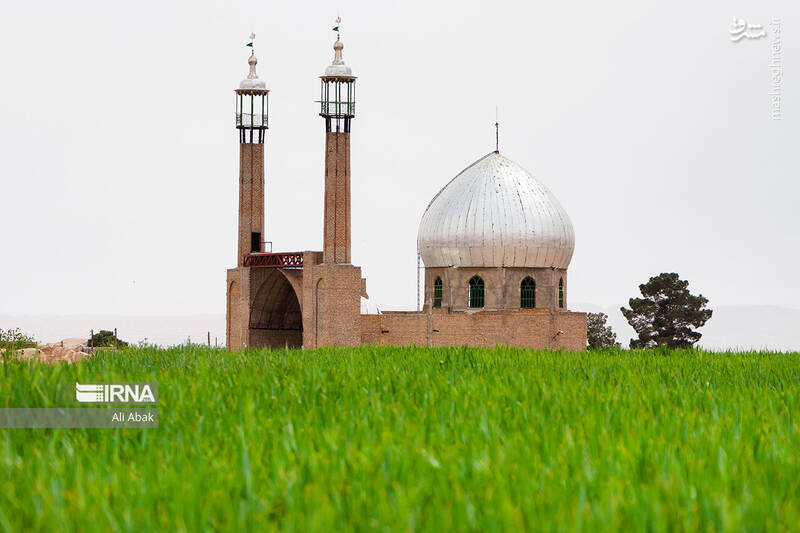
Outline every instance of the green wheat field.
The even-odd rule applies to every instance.
[[[800,528],[800,367],[800,354],[624,351],[572,353],[504,349],[385,347],[233,352],[189,346],[165,350],[145,348],[103,353],[73,366],[12,363],[2,368],[0,407],[74,407],[74,382],[153,381],[159,382],[159,429],[0,429],[0,531],[147,531],[346,530],[433,531],[469,530],[778,531]]]

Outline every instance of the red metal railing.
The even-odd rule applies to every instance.
[[[286,267],[303,267],[303,252],[287,252],[285,253],[262,253],[248,254],[244,256],[244,267],[271,267],[275,268]]]

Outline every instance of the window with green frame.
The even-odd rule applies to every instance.
[[[563,308],[564,306],[564,285],[563,278],[560,278],[558,286],[558,304],[559,308]]]
[[[440,308],[442,304],[443,286],[442,279],[437,276],[434,282],[433,297],[433,308]]]
[[[474,276],[469,281],[468,303],[470,308],[479,308],[484,307],[484,282],[482,278],[478,276]]]
[[[520,307],[526,309],[535,308],[536,304],[535,303],[536,287],[535,280],[529,276],[522,280],[520,288]]]

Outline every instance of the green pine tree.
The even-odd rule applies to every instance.
[[[690,347],[702,337],[696,329],[702,327],[712,315],[712,310],[705,307],[709,300],[700,295],[692,295],[688,289],[688,281],[680,280],[678,273],[663,273],[638,286],[644,298],[630,298],[629,303],[630,309],[619,308],[638,335],[638,339],[631,339],[630,348],[649,348],[657,346],[665,346],[672,349]]]

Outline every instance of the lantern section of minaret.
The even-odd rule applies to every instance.
[[[320,106],[320,114],[325,120],[326,132],[350,132],[351,119],[355,117],[355,85],[356,77],[352,75],[352,69],[345,64],[342,55],[343,45],[337,30],[337,38],[333,46],[334,50],[334,58],[331,64],[326,67],[324,74],[321,78]]]

